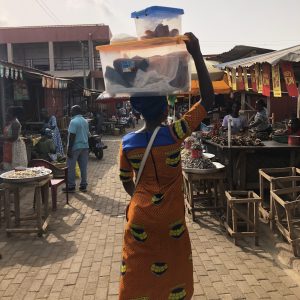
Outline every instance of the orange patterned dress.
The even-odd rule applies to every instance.
[[[126,300],[172,300],[191,299],[193,292],[193,272],[192,255],[190,241],[185,221],[185,212],[183,190],[183,184],[180,153],[182,142],[200,123],[206,114],[205,110],[198,102],[185,114],[183,118],[177,121],[170,126],[161,127],[157,135],[147,160],[139,183],[129,205],[127,212],[127,222],[125,228],[122,257],[121,276],[119,299]],[[144,153],[151,136],[150,132],[128,133],[123,139],[120,151],[120,180],[129,182],[137,172]]]

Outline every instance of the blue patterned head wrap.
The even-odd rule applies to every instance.
[[[142,114],[143,117],[147,120],[155,120],[165,112],[167,108],[167,101],[166,96],[149,96],[145,97],[131,97],[130,100],[133,109]]]

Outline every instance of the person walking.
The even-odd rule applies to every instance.
[[[193,269],[191,245],[185,219],[184,197],[182,189],[183,184],[180,151],[183,140],[197,128],[213,104],[214,96],[212,84],[200,50],[198,39],[191,33],[185,34],[189,39],[186,43],[187,49],[194,59],[200,84],[202,101],[197,103],[180,119],[168,126],[162,125],[168,115],[166,97],[135,97],[131,98],[132,107],[142,115],[145,120],[145,125],[140,131],[130,133],[123,137],[120,149],[120,178],[127,193],[132,197],[126,212],[127,222],[125,226],[122,257],[119,299],[191,299],[193,292]],[[147,147],[152,141],[153,143],[148,156],[143,160]],[[134,173],[136,180],[135,184],[133,179]]]
[[[71,114],[72,118],[69,125],[68,131],[69,135],[68,140],[67,161],[68,171],[68,192],[75,192],[76,186],[75,178],[75,174],[76,162],[78,162],[81,176],[81,180],[79,190],[83,192],[87,192],[87,170],[89,150],[89,146],[88,139],[90,134],[89,130],[89,126],[87,120],[83,118],[81,109],[79,105],[76,105],[71,108]],[[66,188],[63,190],[66,191]]]

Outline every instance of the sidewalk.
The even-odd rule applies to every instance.
[[[0,252],[3,257],[0,261],[0,299],[117,299],[123,228],[126,202],[129,198],[124,191],[118,178],[118,162],[117,162],[120,137],[105,137],[105,142],[108,146],[102,161],[98,161],[94,156],[90,155],[89,172],[89,193],[76,193],[71,195],[70,206],[65,205],[65,196],[61,193],[57,212],[54,212],[49,227],[48,234],[41,239],[34,235],[16,234],[9,238],[5,235],[3,222],[0,228]],[[241,247],[235,246],[212,217],[199,218],[197,223],[188,222],[193,251],[195,291],[194,299],[300,299],[300,276],[292,270],[278,265],[268,249],[263,236],[261,240],[261,246],[255,248],[252,241],[240,243]],[[32,195],[28,194],[23,207],[31,211]]]

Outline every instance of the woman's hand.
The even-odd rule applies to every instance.
[[[184,34],[186,35],[185,36],[189,37],[188,38],[185,42],[187,50],[192,56],[194,56],[201,53],[200,48],[199,42],[198,39],[193,33],[189,32]]]

